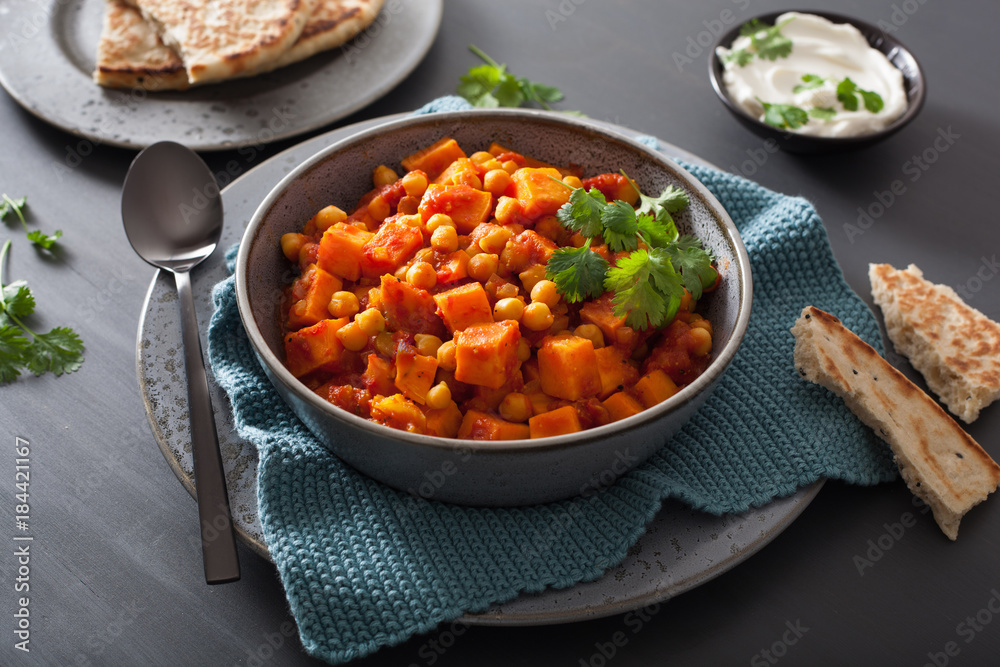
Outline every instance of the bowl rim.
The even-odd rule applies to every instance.
[[[709,76],[715,94],[729,111],[758,128],[783,137],[803,142],[812,142],[815,146],[842,147],[848,144],[873,143],[893,134],[911,122],[923,107],[927,94],[927,85],[923,67],[910,49],[896,38],[874,24],[851,16],[823,10],[801,9],[786,9],[764,13],[751,17],[722,34],[711,48],[708,61]],[[717,54],[718,47],[729,48],[737,36],[742,25],[755,19],[765,23],[773,24],[777,17],[790,12],[820,16],[838,24],[849,24],[863,32],[878,32],[890,48],[888,52],[869,44],[870,48],[875,48],[888,57],[892,51],[897,50],[914,64],[916,73],[914,80],[918,82],[916,99],[910,102],[903,114],[889,125],[877,132],[855,136],[827,137],[804,134],[771,126],[752,116],[732,100],[722,78],[725,68]],[[904,87],[907,80],[904,75]]]
[[[380,436],[444,452],[481,455],[503,455],[521,451],[542,452],[581,446],[621,434],[648,423],[691,402],[721,376],[731,363],[747,330],[752,306],[753,283],[748,253],[736,226],[722,205],[700,181],[673,160],[658,151],[614,130],[579,118],[542,110],[498,108],[435,113],[411,116],[382,123],[340,140],[319,151],[295,167],[276,184],[257,207],[242,235],[237,254],[234,274],[238,310],[243,327],[257,356],[267,367],[271,380],[277,381],[311,407],[349,426]],[[335,154],[382,134],[414,125],[445,125],[468,120],[471,114],[478,117],[515,118],[528,122],[560,125],[622,144],[645,155],[678,177],[708,205],[734,255],[731,265],[741,282],[737,315],[728,342],[717,354],[704,373],[667,400],[628,418],[575,433],[533,439],[482,441],[418,434],[391,428],[354,415],[322,399],[292,375],[282,361],[270,349],[256,324],[248,297],[248,266],[250,251],[261,224],[273,206],[290,184]]]

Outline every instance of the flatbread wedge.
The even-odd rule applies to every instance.
[[[349,41],[374,22],[385,0],[317,0],[315,7],[298,39],[289,50],[276,59],[268,71],[304,60],[318,53],[341,46]]]
[[[898,270],[887,264],[871,264],[869,273],[873,297],[882,310],[888,335],[897,351],[907,357],[914,368],[922,374],[929,388],[938,395],[951,412],[969,424],[977,419],[981,410],[1000,397],[1000,325],[979,311],[967,305],[952,288],[927,281],[919,268],[911,264],[906,270]]]
[[[303,30],[314,7],[314,0],[128,0],[153,25],[165,44],[174,49],[184,63],[190,84],[200,84],[229,79],[251,72],[256,72],[291,48]]]
[[[903,479],[911,491],[929,505],[941,530],[952,540],[956,539],[961,518],[974,506],[982,501],[1000,485],[1000,466],[932,399],[833,316],[812,306],[806,306],[791,330],[796,340],[794,352],[795,367],[803,378],[825,387],[843,399],[850,410],[889,444]]]
[[[99,85],[117,88],[141,88],[149,91],[184,89],[190,86],[183,62],[174,50],[165,45],[151,25],[143,18],[139,11],[121,0],[107,0],[101,37],[99,42],[94,79]]]

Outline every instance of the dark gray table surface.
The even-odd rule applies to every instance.
[[[15,242],[5,278],[28,278],[38,301],[40,330],[59,323],[76,327],[87,346],[83,369],[64,377],[28,377],[0,388],[0,504],[5,545],[0,556],[0,665],[85,665],[320,664],[303,654],[274,567],[241,546],[242,580],[211,588],[203,582],[194,502],[167,467],[150,434],[136,380],[135,344],[138,319],[153,270],[132,254],[120,224],[120,187],[134,152],[90,144],[52,128],[0,93],[0,191],[29,197],[32,225],[65,231],[62,250],[52,259],[35,254],[14,225],[0,231]],[[410,77],[382,99],[338,125],[411,109],[454,88],[459,76],[476,61],[465,47],[473,42],[524,76],[560,86],[568,98],[559,106],[655,135],[783,193],[804,195],[820,210],[847,281],[870,303],[867,263],[918,264],[932,280],[965,289],[970,304],[1000,319],[997,205],[1000,145],[997,28],[1000,6],[988,0],[948,3],[930,0],[802,2],[798,6],[830,9],[887,25],[919,57],[930,83],[926,107],[913,124],[891,139],[865,151],[822,158],[773,153],[727,115],[709,86],[705,42],[722,26],[786,6],[766,0],[716,0],[698,3],[582,0],[491,2],[450,0],[434,47]],[[1000,501],[993,499],[966,516],[957,543],[949,542],[900,482],[865,489],[831,482],[792,526],[755,556],[725,575],[642,614],[558,626],[444,629],[355,662],[361,665],[593,665],[727,664],[997,665],[1000,642]],[[14,444],[18,436],[31,442],[31,653],[15,650],[15,611]],[[293,141],[246,153],[206,154],[212,170],[244,172]],[[992,406],[967,430],[995,457],[1000,457],[1000,406]],[[860,236],[847,234],[863,209],[876,211],[895,180],[903,189]],[[903,359],[889,355],[913,380],[922,382]]]

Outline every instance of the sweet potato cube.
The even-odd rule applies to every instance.
[[[608,397],[602,404],[608,412],[612,421],[617,421],[639,413],[645,408],[632,396],[624,392],[617,392]]]
[[[612,292],[607,292],[598,298],[584,303],[580,310],[580,317],[583,322],[594,324],[601,329],[606,342],[622,348],[630,353],[638,346],[642,338],[634,329],[625,325],[625,316],[619,317],[614,314],[613,296]]]
[[[554,214],[564,204],[568,202],[572,189],[561,182],[563,176],[557,169],[549,168],[534,168],[526,167],[518,170],[513,174],[513,180],[516,187],[517,198],[521,205],[523,215],[530,220],[535,220],[544,215]]]
[[[588,339],[576,336],[554,336],[545,338],[537,353],[539,368],[539,375],[542,391],[551,396],[568,400],[575,400],[596,396],[601,390],[601,378],[597,363],[597,357],[592,342]]]
[[[453,438],[457,435],[463,420],[463,415],[461,411],[453,401],[447,407],[439,409],[425,409],[426,425],[426,434],[442,437]]]
[[[470,159],[466,158],[459,158],[453,162],[439,175],[433,181],[433,183],[447,185],[466,185],[475,188],[480,188],[482,184],[480,178],[478,169]]]
[[[317,258],[318,267],[325,271],[346,280],[356,281],[361,276],[362,249],[372,237],[372,233],[341,222],[333,225],[324,232],[320,242]]]
[[[416,252],[424,244],[421,229],[395,216],[386,220],[364,246],[362,252],[361,271],[367,277],[377,277],[387,273],[392,273]]]
[[[478,224],[487,221],[492,210],[492,196],[489,192],[478,190],[467,185],[444,185],[431,183],[426,189],[417,210],[425,223],[433,215],[439,213],[447,214],[451,217],[459,234],[470,234]]]
[[[510,320],[505,321],[472,325],[457,333],[454,339],[455,343],[456,363],[455,378],[462,382],[496,389],[502,386],[514,373],[518,364],[517,351],[520,335],[518,323]]]
[[[615,392],[619,391],[634,383],[638,377],[638,370],[626,360],[623,353],[616,347],[605,346],[596,350],[597,364],[601,380],[601,390],[598,396],[603,399],[608,397]]]
[[[421,333],[441,336],[445,335],[445,327],[437,313],[437,305],[430,293],[409,283],[401,281],[391,275],[382,275],[378,300],[385,318],[387,328],[391,331],[406,331],[414,334]]]
[[[371,404],[371,420],[393,428],[416,433],[426,433],[426,417],[419,407],[401,394],[394,394],[388,397],[375,396]]]
[[[298,279],[307,282],[308,287],[303,298],[293,303],[289,310],[288,325],[289,330],[297,330],[305,326],[311,326],[331,316],[328,307],[332,295],[342,287],[342,281],[335,276],[317,267],[313,266]]]
[[[651,407],[671,397],[679,390],[674,382],[664,371],[657,369],[646,374],[634,385],[634,392],[642,404],[647,408]]]
[[[468,274],[469,255],[463,250],[458,250],[449,254],[445,258],[438,266],[436,270],[437,281],[439,285],[457,281],[466,278]]]
[[[436,358],[428,356],[410,353],[400,352],[395,357],[396,376],[394,381],[396,388],[408,398],[422,405],[425,403],[426,395],[434,383],[438,363]]]
[[[455,140],[449,137],[444,137],[435,143],[408,156],[401,161],[402,166],[408,171],[421,170],[425,172],[429,178],[434,179],[453,162],[458,159],[467,157]]]
[[[513,423],[477,410],[467,410],[457,434],[457,438],[479,440],[511,440],[528,439],[530,435],[529,426],[525,424]]]
[[[566,406],[531,417],[528,423],[531,438],[539,438],[559,435],[581,431],[582,427],[577,410],[572,406]]]
[[[338,370],[344,351],[344,346],[336,335],[336,331],[348,323],[348,318],[323,320],[313,325],[285,335],[285,342],[286,365],[293,376],[300,378],[314,371],[321,369],[332,371]]]
[[[486,293],[481,283],[471,282],[436,294],[433,298],[436,303],[440,315],[448,329],[453,332],[461,331],[474,324],[487,324],[493,322],[492,310]]]
[[[373,396],[378,395],[390,395],[396,391],[392,376],[393,370],[392,363],[388,360],[382,358],[375,354],[369,354],[367,360],[367,368],[362,377],[362,381],[370,394]]]

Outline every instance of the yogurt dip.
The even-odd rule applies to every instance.
[[[875,133],[885,128],[905,112],[907,105],[902,73],[880,52],[870,47],[865,38],[854,26],[834,23],[817,15],[788,12],[778,17],[776,23],[782,36],[792,41],[790,53],[774,57],[753,55],[753,48],[743,54],[744,65],[732,54],[751,46],[751,37],[739,36],[728,49],[719,46],[716,53],[725,65],[724,82],[733,101],[750,115],[764,122],[765,110],[763,104],[793,106],[810,114],[801,126],[783,128],[802,134],[826,137],[849,137]],[[861,95],[856,94],[857,110],[848,110],[838,98],[837,87],[848,77],[860,91],[875,93],[881,98],[882,108],[876,112],[868,110]]]

